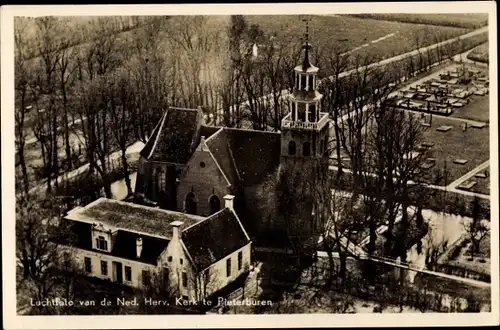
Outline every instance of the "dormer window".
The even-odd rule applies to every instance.
[[[96,245],[97,249],[107,251],[108,249],[107,240],[103,237],[105,236],[98,236],[96,239]]]

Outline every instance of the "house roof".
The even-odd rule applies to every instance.
[[[101,198],[84,207],[75,209],[69,212],[66,218],[72,220],[81,221],[89,223],[103,223],[114,228],[137,232],[162,238],[171,239],[172,233],[172,226],[169,224],[175,221],[182,221],[181,230],[205,219],[205,217],[155,208],[132,203],[123,202],[105,198]]]
[[[202,121],[202,114],[200,110],[195,109],[175,108],[171,107],[166,110],[140,154],[148,160],[153,160],[181,164],[185,164],[189,159],[199,140],[199,134]]]
[[[115,235],[111,253],[99,251],[101,253],[110,255],[126,259],[152,264],[156,264],[159,256],[167,246],[169,241],[168,239],[149,236],[123,230],[118,230]],[[86,250],[92,250],[92,224],[87,222],[75,221],[70,222],[69,230],[63,238],[61,242],[67,244]],[[136,250],[136,239],[141,237],[143,246],[141,256],[137,259]]]
[[[232,183],[237,180],[245,186],[250,186],[261,183],[266,177],[277,169],[280,161],[281,135],[279,133],[240,129],[224,128],[207,140],[207,145],[224,173]]]
[[[250,240],[234,212],[226,208],[209,217],[205,220],[185,229],[182,233],[182,240],[198,270],[202,270],[232,253],[237,250],[250,243]]]

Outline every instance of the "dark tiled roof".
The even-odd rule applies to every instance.
[[[167,109],[141,152],[141,156],[149,160],[161,161],[181,164],[185,164],[188,161],[197,145],[199,139],[199,135],[202,119],[201,111],[194,109],[171,108]]]
[[[92,223],[101,222],[119,229],[130,230],[162,237],[170,239],[172,235],[172,226],[169,225],[174,221],[182,221],[184,225],[180,228],[185,228],[195,223],[205,219],[204,217],[188,214],[149,207],[132,203],[128,203],[104,198],[101,198],[96,201],[82,208],[76,209],[67,214],[67,218],[71,220],[82,221]]]
[[[227,178],[228,178],[230,184],[235,185],[239,182],[239,178],[232,153],[230,149],[228,135],[226,129],[221,129],[209,138],[206,142],[211,152]]]
[[[281,142],[281,137],[280,133],[258,131],[252,130],[232,129],[226,128],[230,148],[240,177],[244,186],[250,186],[261,183],[270,174],[276,170],[280,162]]]
[[[136,261],[152,264],[156,264],[157,260],[160,255],[168,245],[169,239],[155,237],[122,230],[118,230],[115,235],[114,241],[111,253],[107,253],[102,251],[97,252]],[[87,250],[92,250],[92,223],[77,221],[70,221],[69,230],[64,237],[61,237],[61,243],[66,244],[71,244],[72,246]],[[136,250],[136,239],[141,236],[143,246],[141,256],[137,259]]]
[[[198,270],[202,270],[230,254],[246,245],[250,242],[236,217],[233,212],[225,208],[207,219],[187,229],[182,232],[182,239]]]

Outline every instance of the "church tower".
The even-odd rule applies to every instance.
[[[327,157],[327,147],[329,136],[329,114],[321,111],[321,103],[322,95],[317,91],[318,77],[319,69],[311,64],[309,57],[311,46],[309,43],[308,26],[306,25],[305,43],[303,47],[304,55],[302,63],[294,68],[294,82],[293,93],[289,96],[288,103],[290,111],[283,119],[281,125],[281,160],[282,164],[292,162],[308,162],[308,160],[320,160]]]

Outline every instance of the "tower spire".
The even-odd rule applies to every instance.
[[[309,59],[309,50],[311,47],[311,45],[309,43],[309,31],[308,22],[311,20],[307,18],[303,18],[305,19],[302,19],[306,24],[305,43],[303,47],[305,49],[305,53],[303,62],[302,67],[303,71],[306,71],[311,65]]]

